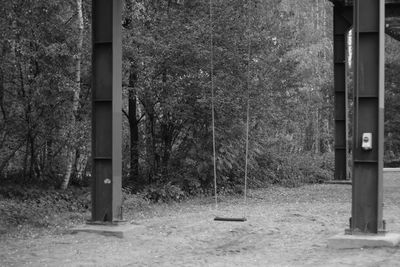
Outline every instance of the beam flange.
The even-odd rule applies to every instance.
[[[347,144],[347,127],[348,123],[347,104],[347,100],[348,90],[346,84],[347,63],[346,60],[347,34],[351,26],[348,19],[352,19],[352,8],[336,5],[334,8],[334,46],[334,83],[335,105],[335,113],[334,117],[335,121],[335,169],[334,180],[347,180],[347,153],[348,149]]]

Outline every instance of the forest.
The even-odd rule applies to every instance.
[[[147,199],[166,201],[190,196],[211,194],[213,186],[213,163],[211,107],[211,79],[214,84],[217,185],[221,193],[242,193],[244,180],[246,128],[246,106],[249,99],[249,188],[259,188],[274,184],[292,187],[332,179],[334,166],[334,124],[332,22],[333,3],[322,0],[297,1],[289,0],[213,0],[211,8],[208,0],[123,0],[123,18],[121,25],[123,32],[123,188],[126,193],[142,193]],[[10,188],[17,188],[21,191],[31,187],[60,189],[87,188],[91,183],[91,0],[17,0],[4,2],[0,9],[1,38],[0,43],[0,181],[3,195],[15,196],[24,192],[10,194]],[[395,166],[400,160],[399,74],[400,64],[398,42],[386,36],[385,165]],[[348,81],[351,93],[352,76],[349,70]],[[351,63],[351,49],[347,55]]]

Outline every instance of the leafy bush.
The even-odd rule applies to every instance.
[[[30,201],[22,201],[4,200],[0,202],[0,209],[2,216],[2,221],[7,225],[14,225],[14,226],[26,223],[30,223],[39,226],[46,226],[46,222],[44,221],[48,216],[48,210],[42,209],[38,213],[38,206],[36,202]]]
[[[287,156],[281,160],[277,170],[277,179],[275,183],[290,187],[298,186],[304,183],[318,183],[327,180],[331,179],[333,175],[333,154],[331,153],[320,155],[315,155],[307,154]]]
[[[140,193],[133,194],[129,192],[124,192],[124,189],[123,191],[123,205],[124,211],[135,210],[135,211],[147,209],[151,201],[150,200],[146,198],[145,193],[142,192]]]
[[[143,193],[145,198],[153,202],[164,202],[179,201],[183,200],[186,196],[184,191],[179,187],[175,185],[174,185],[169,182],[163,185],[157,184],[151,185],[146,187],[142,192]]]
[[[46,190],[38,188],[24,188],[21,186],[1,186],[0,193],[1,198],[0,205],[0,214],[2,214],[2,222],[8,225],[31,224],[37,226],[48,226],[49,217],[66,212],[82,212],[87,210],[90,206],[90,201],[89,194],[86,190],[73,188],[65,191],[55,190]]]

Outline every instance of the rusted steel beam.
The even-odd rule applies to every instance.
[[[121,125],[122,115],[122,57],[121,26],[121,0],[92,0],[92,43],[93,47],[92,64],[92,178],[92,221],[97,222],[113,222],[122,219],[122,212],[121,207],[122,199],[121,187],[122,129]]]
[[[349,233],[377,233],[384,230],[384,223],[382,219],[382,186],[383,164],[383,147],[384,81],[384,34],[385,8],[383,0],[354,0],[354,8],[354,61],[354,105],[353,146],[353,171],[352,202],[352,214]]]
[[[347,180],[347,157],[348,153],[347,140],[347,127],[348,123],[347,104],[347,98],[348,92],[346,84],[347,63],[346,60],[347,34],[352,24],[352,7],[334,6],[334,39],[333,37],[334,44],[333,46],[334,50],[334,83],[335,105],[335,167],[334,180]]]

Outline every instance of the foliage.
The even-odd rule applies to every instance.
[[[124,212],[127,211],[137,211],[144,210],[148,208],[151,201],[147,198],[145,193],[144,192],[132,194],[130,190],[123,190],[123,208]]]
[[[185,193],[177,186],[170,183],[165,183],[167,184],[152,185],[148,186],[144,189],[142,193],[144,197],[144,199],[147,199],[153,202],[163,202],[180,201],[184,199],[185,197]]]
[[[1,222],[11,226],[16,226],[22,224],[30,224],[36,226],[47,226],[50,217],[53,217],[59,214],[71,212],[83,212],[89,209],[90,203],[90,197],[86,189],[71,188],[65,191],[55,190],[45,190],[42,188],[26,188],[21,186],[11,185],[6,186],[2,186],[0,190],[0,211],[2,215]]]
[[[1,71],[1,100],[0,133],[2,137],[0,144],[0,178],[6,179],[11,176],[14,181],[18,177],[21,183],[46,181],[51,183],[54,177],[62,175],[66,168],[66,147],[73,146],[85,147],[88,141],[88,111],[80,114],[78,127],[71,127],[72,105],[74,87],[73,76],[74,72],[73,65],[76,54],[75,46],[77,29],[74,20],[74,5],[69,1],[13,1],[1,6],[1,24],[3,31],[0,45],[2,61]],[[72,136],[81,136],[77,140]]]
[[[324,152],[330,151],[332,145],[330,117],[325,115],[332,111],[331,95],[324,97],[322,93],[330,90],[331,84],[327,82],[330,71],[328,58],[331,53],[327,31],[310,31],[317,24],[320,29],[328,28],[321,15],[314,24],[304,21],[293,23],[300,15],[292,13],[298,12],[305,16],[311,3],[293,9],[284,1],[252,2],[248,4],[242,1],[213,1],[213,22],[209,21],[209,5],[200,1],[191,1],[182,5],[153,4],[130,2],[135,12],[130,16],[132,27],[125,28],[126,66],[136,65],[137,82],[132,90],[139,99],[139,111],[144,117],[140,129],[142,138],[139,142],[142,149],[141,176],[148,177],[148,184],[162,184],[171,182],[178,185],[189,194],[209,193],[213,178],[212,144],[210,122],[210,32],[213,32],[213,58],[216,110],[216,132],[218,185],[229,190],[239,183],[243,177],[246,118],[245,114],[247,93],[250,98],[250,146],[249,165],[252,178],[263,183],[262,174],[277,171],[258,164],[256,158],[309,151]],[[312,75],[315,69],[306,69],[320,60],[319,75]],[[322,4],[318,6],[323,12],[328,7]],[[297,35],[299,26],[304,34]],[[297,48],[298,43],[304,44]]]
[[[260,179],[252,182],[259,188],[262,183],[273,184],[277,184],[289,187],[296,187],[305,183],[319,183],[332,178],[333,174],[334,158],[332,153],[320,155],[315,155],[311,153],[306,153],[304,154],[294,154],[289,156],[285,155],[276,155],[270,158],[269,162],[264,161],[263,170],[269,170],[265,172],[264,180]]]
[[[249,140],[248,173],[250,186],[259,187],[274,183],[292,186],[304,182],[318,182],[330,173],[322,158],[331,154],[333,145],[332,88],[331,5],[323,1],[303,1],[271,0],[263,1],[217,0],[213,1],[211,22],[209,2],[200,0],[186,1],[145,1],[123,0],[123,88],[124,92],[123,155],[123,186],[130,186],[130,193],[141,193],[148,201],[163,201],[180,200],[188,195],[211,194],[213,186],[213,166],[211,112],[211,79],[214,83],[217,184],[220,192],[241,193],[245,168],[246,113],[249,100]],[[91,56],[90,52],[91,2],[86,0],[82,3],[84,28],[82,33],[77,15],[77,1],[18,1],[6,2],[0,9],[2,15],[0,21],[3,30],[1,34],[0,117],[0,179],[20,184],[32,184],[59,187],[71,171],[73,184],[81,186],[87,184],[85,172],[90,169],[90,80]],[[211,54],[213,54],[213,72],[211,73]]]
[[[400,67],[398,55],[400,51],[399,50],[398,41],[392,39],[387,36],[386,47],[385,83],[385,139],[384,162],[386,167],[396,167],[400,166],[400,117],[398,113],[400,106],[400,81],[398,74]]]

